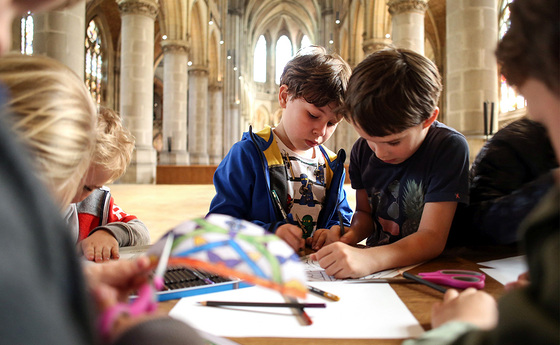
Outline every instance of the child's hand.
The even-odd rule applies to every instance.
[[[450,288],[445,294],[442,302],[435,303],[432,308],[432,329],[450,321],[459,321],[471,323],[483,329],[490,329],[496,326],[498,318],[498,313],[496,301],[492,296],[485,292],[477,290],[473,288],[469,288],[460,293],[456,290]]]
[[[140,323],[163,316],[163,314],[158,312],[154,313],[145,313],[138,315],[132,315],[126,312],[122,312],[116,316],[114,320],[109,327],[106,334],[101,334],[105,341],[111,343],[127,330]],[[120,303],[114,290],[107,286],[103,285],[96,288],[92,293],[95,302],[100,315],[105,311],[116,306]]]
[[[314,233],[312,238],[308,239],[309,241],[307,242],[313,250],[318,250],[327,245],[339,241],[350,245],[354,245],[358,242],[356,239],[356,235],[350,227],[345,227],[345,233],[341,238],[340,233],[340,226],[334,224],[329,231],[329,229],[317,229]]]
[[[148,281],[149,276],[153,269],[152,265],[148,257],[142,256],[133,260],[126,260],[112,261],[95,265],[84,265],[84,271],[90,292],[95,293],[98,289],[102,289],[101,294],[104,298],[114,298],[116,301],[123,302],[127,301],[130,293],[135,290]]]
[[[96,265],[84,265],[84,271],[89,289],[94,299],[97,311],[100,315],[104,312],[120,303],[128,303],[128,297],[132,291],[136,290],[148,281],[148,277],[152,270],[150,260],[146,257],[141,257],[135,260],[122,260],[109,262]],[[144,314],[133,317],[124,312],[113,323],[110,335],[111,339],[115,339],[117,336],[130,327],[151,318],[157,317],[157,314]]]
[[[310,238],[310,245],[313,250],[318,250],[324,246],[335,242],[340,239],[340,226],[335,225],[328,229],[317,229],[314,233],[312,238]]]
[[[305,249],[305,242],[303,238],[303,233],[302,229],[295,225],[289,224],[285,224],[278,227],[276,231],[276,235],[285,241],[289,245],[293,248],[296,253],[298,253]]]
[[[370,262],[374,256],[367,252],[372,249],[362,249],[353,247],[339,241],[326,246],[325,246],[315,253],[311,255],[311,259],[318,261],[321,267],[325,269],[325,273],[339,279],[348,278],[357,278],[365,276],[373,272],[371,269],[372,265]]]
[[[109,261],[111,258],[116,259],[120,258],[118,242],[112,234],[103,230],[98,230],[83,240],[79,244],[80,248],[84,256],[88,260],[98,262]]]
[[[528,272],[524,272],[518,276],[518,280],[513,282],[507,283],[505,286],[505,290],[508,291],[519,288],[527,287],[530,283],[529,277],[529,273]]]

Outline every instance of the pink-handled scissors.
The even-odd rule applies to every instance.
[[[429,272],[419,273],[418,275],[425,280],[439,284],[445,285],[462,289],[465,289],[469,287],[473,287],[477,289],[481,289],[484,288],[485,282],[485,275],[479,272],[467,270],[461,270],[447,269],[445,270],[440,270],[433,272]]]
[[[167,268],[168,261],[173,243],[174,235],[171,231],[168,235],[161,254],[151,282],[143,285],[139,288],[137,297],[132,303],[119,303],[107,309],[100,315],[99,322],[99,330],[103,339],[109,339],[114,321],[122,314],[127,314],[131,316],[136,316],[153,313],[157,308],[157,302],[156,291],[161,291],[164,287],[164,281],[163,277]]]

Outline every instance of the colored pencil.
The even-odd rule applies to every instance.
[[[325,297],[331,300],[336,301],[340,300],[341,299],[337,296],[333,294],[322,290],[312,286],[307,286],[309,292],[313,293],[320,296]]]
[[[307,308],[326,308],[326,305],[323,303],[299,303],[295,302],[291,303],[285,303],[281,302],[277,303],[271,302],[249,302],[227,301],[200,301],[199,304],[205,306],[227,306],[250,307],[277,307],[300,308],[298,309]]]

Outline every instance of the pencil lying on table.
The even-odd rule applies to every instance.
[[[317,295],[328,298],[329,299],[334,301],[338,301],[340,298],[337,296],[333,294],[322,290],[312,286],[307,286],[308,291]]]
[[[200,301],[199,304],[205,306],[229,306],[252,307],[277,307],[300,308],[326,308],[326,305],[323,303],[296,303],[298,302],[291,303],[287,303],[281,302],[277,303],[271,302],[250,302],[228,301]]]

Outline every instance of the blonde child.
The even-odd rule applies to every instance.
[[[103,186],[121,177],[130,162],[134,146],[134,139],[132,135],[122,124],[120,116],[114,111],[105,107],[101,107],[98,113],[96,142],[92,161],[85,176],[82,184],[73,200],[66,218],[79,244],[79,249],[87,260],[99,262],[119,258],[119,247],[150,244],[149,230],[136,216],[129,214],[116,205],[108,187]]]
[[[0,331],[2,342],[9,344],[100,344],[91,301],[96,302],[96,312],[101,313],[124,300],[129,293],[146,282],[152,269],[148,258],[82,266],[76,255],[74,243],[60,214],[70,203],[89,165],[95,144],[96,107],[82,80],[65,66],[48,57],[14,54],[0,58],[0,186],[0,217],[2,224],[0,235],[0,273],[2,277],[0,286]],[[114,344],[138,344],[142,341],[170,344],[203,344],[194,331],[183,323],[158,314],[137,316],[117,315],[108,335],[108,341]],[[56,0],[0,2],[0,28],[10,26],[14,15],[59,4]],[[4,35],[0,35],[0,48],[7,46]]]

